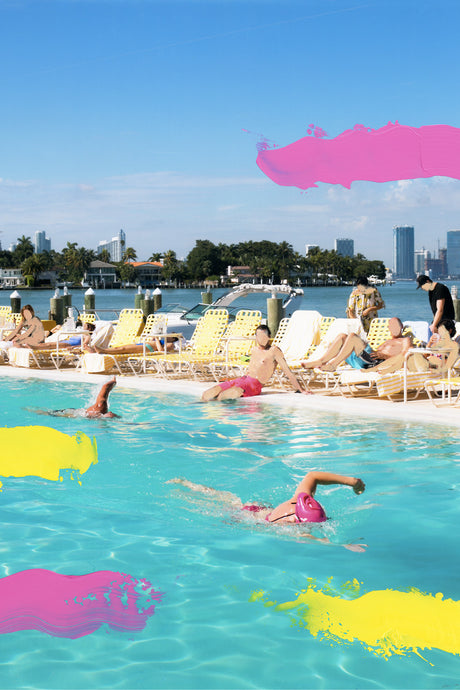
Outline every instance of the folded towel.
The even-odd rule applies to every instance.
[[[28,348],[10,347],[8,351],[8,356],[10,364],[20,367],[30,368],[31,364],[30,350]]]
[[[101,373],[105,371],[109,371],[113,366],[113,359],[97,353],[85,353],[81,359],[81,367],[83,372],[88,373]]]
[[[291,360],[297,360],[303,358],[312,344],[317,344],[319,337],[321,315],[318,311],[310,310],[296,310],[290,318],[286,331],[279,345],[286,359]]]

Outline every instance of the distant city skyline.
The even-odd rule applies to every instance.
[[[396,256],[394,242],[394,231],[396,227],[412,227],[414,236],[413,264],[415,273],[424,271],[420,268],[426,259],[431,260],[438,254],[441,248],[447,249],[449,254],[449,233],[460,234],[460,230],[447,230],[445,240],[437,239],[437,246],[430,250],[423,246],[419,247],[417,240],[417,229],[412,226],[393,226],[392,230],[393,236],[393,252],[392,259],[389,263],[384,262],[387,268],[396,273]],[[124,250],[128,245],[133,247],[137,254],[139,260],[144,261],[153,253],[157,253],[157,248],[153,247],[145,255],[140,253],[139,249],[131,242],[127,243],[125,231],[121,229],[108,240],[93,239],[91,245],[80,245],[94,250],[98,256],[104,248],[111,255],[111,261],[120,261]],[[293,248],[305,257],[312,248],[319,248],[323,250],[334,250],[343,255],[353,256],[358,253],[364,254],[360,247],[355,248],[354,238],[335,238],[332,246],[325,246],[319,243],[315,244],[305,244],[298,250]],[[39,246],[39,251],[46,251],[51,249],[51,240],[46,231],[35,231],[31,239],[36,251]],[[183,259],[193,249],[194,243],[183,256],[178,254],[173,245],[169,247],[176,252],[178,259]],[[370,260],[383,260],[382,256],[367,254],[366,258]],[[11,242],[8,250],[13,251],[17,243]],[[65,244],[61,247],[55,247],[57,251],[63,251]],[[66,241],[79,243],[77,238]],[[210,239],[205,236],[199,239]],[[282,241],[281,239],[271,241]]]
[[[449,229],[460,227],[460,181],[442,177],[385,183],[353,182],[350,190],[335,184],[320,184],[306,193],[270,182],[256,166],[257,146],[264,138],[281,147],[305,136],[310,124],[325,130],[330,138],[359,123],[378,129],[390,121],[415,126],[442,124],[460,127],[456,65],[460,5],[446,0],[410,2],[375,0],[353,5],[343,0],[285,0],[281,3],[270,0],[211,0],[185,3],[174,0],[25,0],[0,3],[0,55],[7,68],[2,75],[3,131],[0,171],[1,232],[4,246],[44,228],[58,250],[70,242],[97,249],[95,238],[111,238],[122,226],[141,257],[173,249],[179,258],[187,255],[199,238],[228,244],[248,240],[287,241],[301,254],[306,243],[332,248],[336,236],[353,238],[356,251],[392,266],[392,226],[406,223],[416,227],[416,245],[433,251]]]

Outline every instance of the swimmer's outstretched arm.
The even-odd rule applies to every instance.
[[[307,473],[297,487],[292,497],[275,507],[270,516],[270,520],[275,522],[282,518],[284,522],[296,523],[295,509],[297,497],[300,493],[306,493],[313,497],[318,485],[332,485],[334,484],[352,486],[355,493],[360,494],[365,490],[365,486],[361,479],[326,472],[314,471]]]
[[[241,507],[243,505],[241,499],[231,492],[217,490],[207,486],[195,483],[183,478],[173,478],[165,483],[179,484],[191,490],[220,500],[231,506]]]
[[[360,494],[364,492],[365,486],[361,479],[327,472],[311,471],[304,477],[297,487],[292,499],[295,500],[299,494],[304,492],[312,496],[314,496],[316,489],[318,485],[332,485],[334,484],[351,486],[356,494]]]
[[[97,417],[101,416],[110,417],[114,417],[118,416],[108,410],[108,400],[110,392],[116,384],[116,377],[114,376],[109,381],[103,384],[97,396],[96,401],[94,404],[86,409],[86,415],[89,417]]]

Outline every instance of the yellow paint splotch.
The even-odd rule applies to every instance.
[[[329,586],[326,593],[319,590],[312,584],[298,594],[295,600],[279,603],[266,600],[263,591],[253,592],[249,601],[262,601],[266,606],[296,614],[298,624],[308,629],[313,636],[338,642],[360,641],[373,653],[387,658],[394,654],[403,655],[412,652],[421,656],[421,650],[436,649],[455,654],[460,654],[460,602],[444,598],[440,592],[434,595],[423,593],[415,589],[406,592],[388,589],[372,591],[358,597],[359,583],[355,580],[351,585],[347,584],[342,589],[356,598],[344,598],[339,595],[331,595]]]
[[[79,431],[74,437],[48,427],[36,426],[5,428],[0,429],[0,477],[13,477],[36,476],[49,480],[56,481],[61,480],[60,471],[65,469],[74,470],[80,475],[86,472],[92,464],[97,463],[97,447],[95,439],[91,439]]]

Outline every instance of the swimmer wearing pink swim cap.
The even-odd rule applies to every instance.
[[[246,511],[256,519],[272,523],[282,523],[295,525],[301,523],[317,523],[324,522],[327,518],[324,509],[314,497],[318,485],[343,485],[352,487],[356,494],[361,494],[365,489],[365,485],[361,479],[326,472],[310,471],[302,480],[297,487],[292,498],[271,509],[267,506],[254,503],[243,504],[238,496],[228,491],[217,490],[213,488],[195,483],[183,478],[170,479],[167,483],[178,484],[192,491],[203,495],[234,513],[236,520],[241,511]],[[363,552],[367,544],[350,544],[338,544],[351,551]],[[318,538],[303,530],[302,536],[307,536],[320,542],[330,543],[327,537]]]
[[[343,485],[352,487],[356,494],[361,494],[365,489],[365,485],[361,479],[326,472],[310,471],[302,480],[297,487],[291,499],[280,504],[266,516],[267,522],[286,523],[317,522],[322,522],[327,519],[325,511],[319,502],[314,499],[314,495],[318,485]]]

